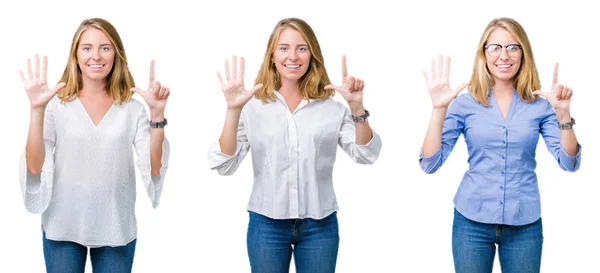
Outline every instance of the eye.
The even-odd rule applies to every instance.
[[[300,47],[298,50],[301,52],[307,52],[308,50],[308,48],[306,47]]]
[[[516,45],[508,45],[506,48],[508,52],[517,52],[520,48]]]
[[[110,47],[106,46],[105,46],[100,49],[103,51],[109,51],[110,49]]]
[[[88,52],[86,51],[90,51],[92,49],[88,46],[84,46],[83,48],[82,46],[82,50]]]
[[[288,49],[288,47],[286,46],[282,46],[278,48],[282,51],[287,51]]]
[[[501,47],[499,45],[493,44],[487,46],[487,50],[491,52],[496,52],[500,51]]]

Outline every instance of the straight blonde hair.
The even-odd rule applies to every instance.
[[[58,92],[58,96],[61,100],[61,102],[72,101],[76,98],[77,94],[83,87],[82,73],[77,61],[77,52],[81,36],[87,29],[94,28],[100,30],[108,37],[115,50],[115,61],[111,70],[106,79],[106,91],[112,98],[119,105],[131,98],[134,93],[129,90],[136,85],[128,67],[128,65],[122,41],[118,33],[112,24],[105,20],[100,18],[91,18],[83,21],[79,26],[73,37],[71,48],[68,61],[60,82],[65,82],[67,85]]]
[[[480,103],[489,107],[488,97],[490,88],[494,86],[494,79],[486,65],[485,46],[491,32],[498,28],[503,28],[513,35],[513,36],[521,46],[523,52],[521,60],[520,68],[516,75],[512,78],[513,84],[519,96],[523,101],[530,102],[534,101],[538,96],[533,94],[532,92],[541,88],[541,83],[538,74],[533,55],[530,42],[524,29],[516,20],[509,18],[498,18],[493,20],[488,24],[483,33],[480,40],[475,60],[472,77],[468,87],[469,92],[472,97]]]
[[[275,98],[273,90],[279,90],[281,87],[280,77],[272,61],[272,56],[276,49],[280,34],[286,29],[290,28],[298,31],[307,42],[311,55],[310,63],[307,71],[299,80],[299,88],[303,99],[327,99],[335,94],[335,90],[325,90],[325,86],[331,83],[324,65],[324,61],[319,43],[315,34],[311,27],[303,20],[296,18],[287,18],[279,21],[270,36],[262,65],[254,84],[263,84],[263,87],[254,96],[267,104],[267,98],[274,102]]]

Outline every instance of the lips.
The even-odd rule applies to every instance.
[[[88,64],[87,66],[92,69],[100,69],[106,66],[104,65],[106,64]]]
[[[284,64],[283,66],[288,69],[293,70],[298,69],[302,66],[301,65],[297,64],[287,64],[289,65]]]
[[[514,64],[497,64],[495,65],[498,70],[502,71],[506,71],[510,69],[513,65]]]

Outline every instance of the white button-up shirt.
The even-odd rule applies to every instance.
[[[209,151],[208,157],[210,168],[215,169],[222,175],[232,175],[250,150],[251,151],[254,174],[254,185],[248,206],[248,210],[276,219],[312,218],[321,219],[338,210],[338,206],[333,188],[332,173],[338,144],[355,162],[362,164],[372,164],[378,158],[382,143],[379,135],[374,130],[372,139],[365,145],[355,144],[356,135],[354,123],[347,107],[331,98],[321,100],[315,99],[303,100],[293,113],[291,112],[282,95],[275,90],[276,101],[265,104],[259,99],[253,98],[243,108],[238,128],[236,152],[233,156],[223,154],[218,141],[214,142]]]

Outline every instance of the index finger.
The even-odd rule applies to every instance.
[[[342,60],[342,75],[344,79],[348,77],[348,73],[347,66],[346,57],[347,56],[343,55]]]
[[[154,69],[155,65],[155,61],[153,60],[151,60],[150,64],[149,81],[150,82],[154,82],[155,78],[155,71]]]
[[[554,64],[553,79],[552,84],[557,84],[558,82],[558,70],[559,64],[557,63]]]

